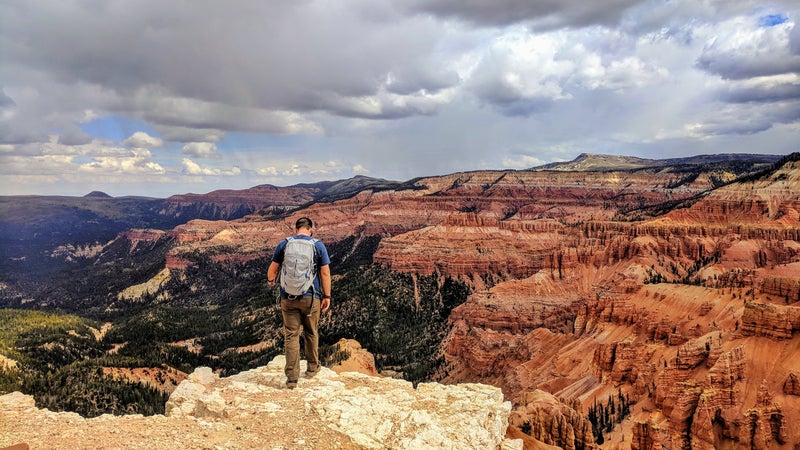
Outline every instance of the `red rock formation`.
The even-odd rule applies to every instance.
[[[560,401],[555,397],[543,391],[537,390],[525,394],[520,404],[509,418],[509,424],[524,430],[528,430],[527,434],[548,445],[553,445],[566,450],[573,450],[577,448],[588,449],[596,448],[589,421],[574,409]]]
[[[774,305],[752,301],[746,301],[744,307],[744,312],[742,316],[741,332],[747,336],[767,336],[779,339],[792,339],[794,331],[800,330],[800,307],[796,306],[788,306]]]
[[[129,244],[132,251],[136,249],[141,244],[152,244],[165,236],[166,232],[161,230],[147,229],[132,229],[123,232],[118,235],[118,239],[126,240]]]
[[[331,244],[351,236],[382,236],[374,261],[399,272],[450,275],[470,283],[476,293],[450,314],[451,331],[441,346],[447,369],[440,375],[444,381],[484,381],[500,386],[508,398],[523,405],[527,394],[538,389],[584,406],[613,389],[625,387],[637,403],[630,420],[618,425],[622,434],[632,437],[631,448],[747,446],[766,448],[780,442],[800,442],[800,409],[790,373],[800,373],[800,352],[796,343],[800,326],[800,164],[792,161],[769,176],[744,183],[734,183],[699,197],[693,204],[647,220],[624,221],[619,218],[648,217],[647,207],[699,195],[712,185],[707,172],[682,185],[668,172],[543,172],[484,171],[421,179],[405,190],[364,191],[350,198],[315,205],[277,222],[255,215],[231,222],[193,221],[170,232],[177,243],[166,259],[171,268],[183,267],[196,251],[226,262],[267,255],[277,242],[290,232],[294,219],[301,214],[316,219],[318,237]],[[542,411],[519,406],[516,413],[523,423],[564,436],[568,421],[575,430],[575,420],[555,419]],[[755,398],[762,379],[773,401]]]
[[[732,214],[733,206],[710,197],[688,210],[640,224],[589,222],[577,240],[572,240],[575,258],[563,258],[562,274],[574,287],[591,285],[591,289],[574,289],[578,297],[564,303],[560,311],[575,311],[573,338],[565,337],[559,351],[581,349],[594,356],[588,368],[561,372],[553,369],[562,366],[554,352],[495,352],[505,361],[501,365],[480,353],[497,350],[484,344],[500,340],[494,334],[503,331],[502,342],[518,342],[514,324],[496,314],[511,305],[523,311],[519,295],[507,300],[498,294],[506,283],[495,286],[490,308],[482,294],[475,295],[452,316],[454,326],[451,337],[460,343],[449,341],[445,351],[451,366],[460,366],[464,348],[471,348],[469,359],[462,362],[471,369],[450,378],[467,375],[480,379],[494,375],[480,370],[482,361],[515,375],[504,379],[510,393],[539,386],[574,393],[576,399],[588,399],[588,393],[608,383],[630,383],[639,398],[649,398],[667,421],[657,424],[641,413],[629,429],[637,448],[658,448],[662,445],[718,448],[734,441],[760,448],[796,440],[800,432],[787,418],[800,413],[796,404],[789,410],[775,402],[742,395],[754,375],[782,360],[796,370],[800,355],[790,353],[763,355],[773,362],[748,363],[757,355],[741,346],[725,350],[736,339],[761,336],[794,340],[798,307],[781,305],[800,278],[797,268],[797,220],[793,219],[797,193],[787,201],[771,208],[755,203],[748,204],[739,218],[758,227],[724,222],[725,214]],[[636,288],[654,274],[673,281],[696,281],[708,288],[688,286],[665,289],[658,284],[643,290]],[[602,383],[580,389],[565,387],[554,380],[580,380],[587,372]],[[785,372],[776,371],[762,374],[775,380],[794,389]],[[705,224],[700,213],[717,210],[721,214]],[[575,261],[599,268],[595,272],[577,271]],[[616,267],[614,275],[603,271],[602,267]],[[529,355],[534,364],[518,362]],[[524,349],[536,348],[534,342],[526,342]],[[518,324],[534,324],[523,316]],[[540,270],[538,277],[555,271]],[[534,330],[539,340],[547,336]],[[713,270],[697,270],[705,264]],[[701,376],[710,367],[707,378]],[[569,246],[563,254],[571,255]]]
[[[632,437],[630,445],[630,450],[661,450],[666,447],[664,442],[661,440],[666,431],[656,426],[653,422],[649,421],[644,423],[638,422],[633,425],[632,433]]]
[[[794,372],[790,372],[786,380],[783,385],[783,392],[788,395],[800,396],[800,376]]]
[[[763,275],[763,278],[758,285],[759,290],[764,293],[784,300],[785,304],[792,304],[800,301],[800,280],[797,275],[800,271],[800,263],[794,263],[790,262],[798,259],[798,248],[789,248],[783,247],[784,251],[781,257],[774,258],[786,262],[772,269]]]
[[[356,372],[368,375],[375,376],[379,376],[375,364],[374,356],[360,345],[357,341],[350,339],[341,339],[336,345],[337,352],[341,352],[342,359],[331,365],[330,369],[337,373],[350,372]]]

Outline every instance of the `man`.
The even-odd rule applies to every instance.
[[[268,286],[275,286],[279,272],[284,264],[287,246],[291,240],[305,240],[313,243],[313,281],[307,289],[292,294],[286,292],[287,286],[284,279],[294,275],[283,266],[281,285],[281,305],[284,327],[286,365],[285,372],[287,379],[286,386],[290,389],[295,389],[300,373],[300,334],[304,339],[305,356],[308,364],[306,374],[309,378],[315,376],[320,369],[318,346],[318,325],[320,314],[327,311],[331,302],[331,287],[330,260],[325,244],[313,238],[313,223],[310,218],[302,217],[295,222],[295,235],[282,240],[275,249],[267,274]],[[295,242],[293,248],[299,243]],[[296,266],[293,262],[292,267]]]

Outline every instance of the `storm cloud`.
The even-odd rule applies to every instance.
[[[94,188],[117,194],[163,195],[220,188],[244,188],[263,183],[283,185],[364,174],[395,179],[485,168],[522,168],[593,152],[620,153],[644,157],[677,156],[703,151],[785,153],[797,150],[800,103],[800,8],[795,2],[614,0],[609,2],[561,1],[366,0],[278,2],[174,0],[82,1],[9,0],[0,4],[0,158],[3,193],[83,193],[87,186],[74,181],[76,172],[93,173]],[[727,136],[743,136],[732,146]]]

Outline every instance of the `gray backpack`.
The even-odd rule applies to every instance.
[[[301,295],[308,290],[312,284],[316,274],[315,259],[315,249],[316,239],[301,239],[293,237],[288,237],[284,253],[284,258],[281,267],[280,285],[288,295]]]

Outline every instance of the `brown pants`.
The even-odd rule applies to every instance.
[[[300,374],[300,337],[302,333],[304,341],[304,352],[308,365],[307,370],[312,372],[318,370],[320,365],[318,351],[318,325],[320,314],[320,300],[310,297],[305,297],[295,300],[281,298],[281,307],[284,325],[284,339],[286,363],[285,372],[288,382],[296,382]]]

